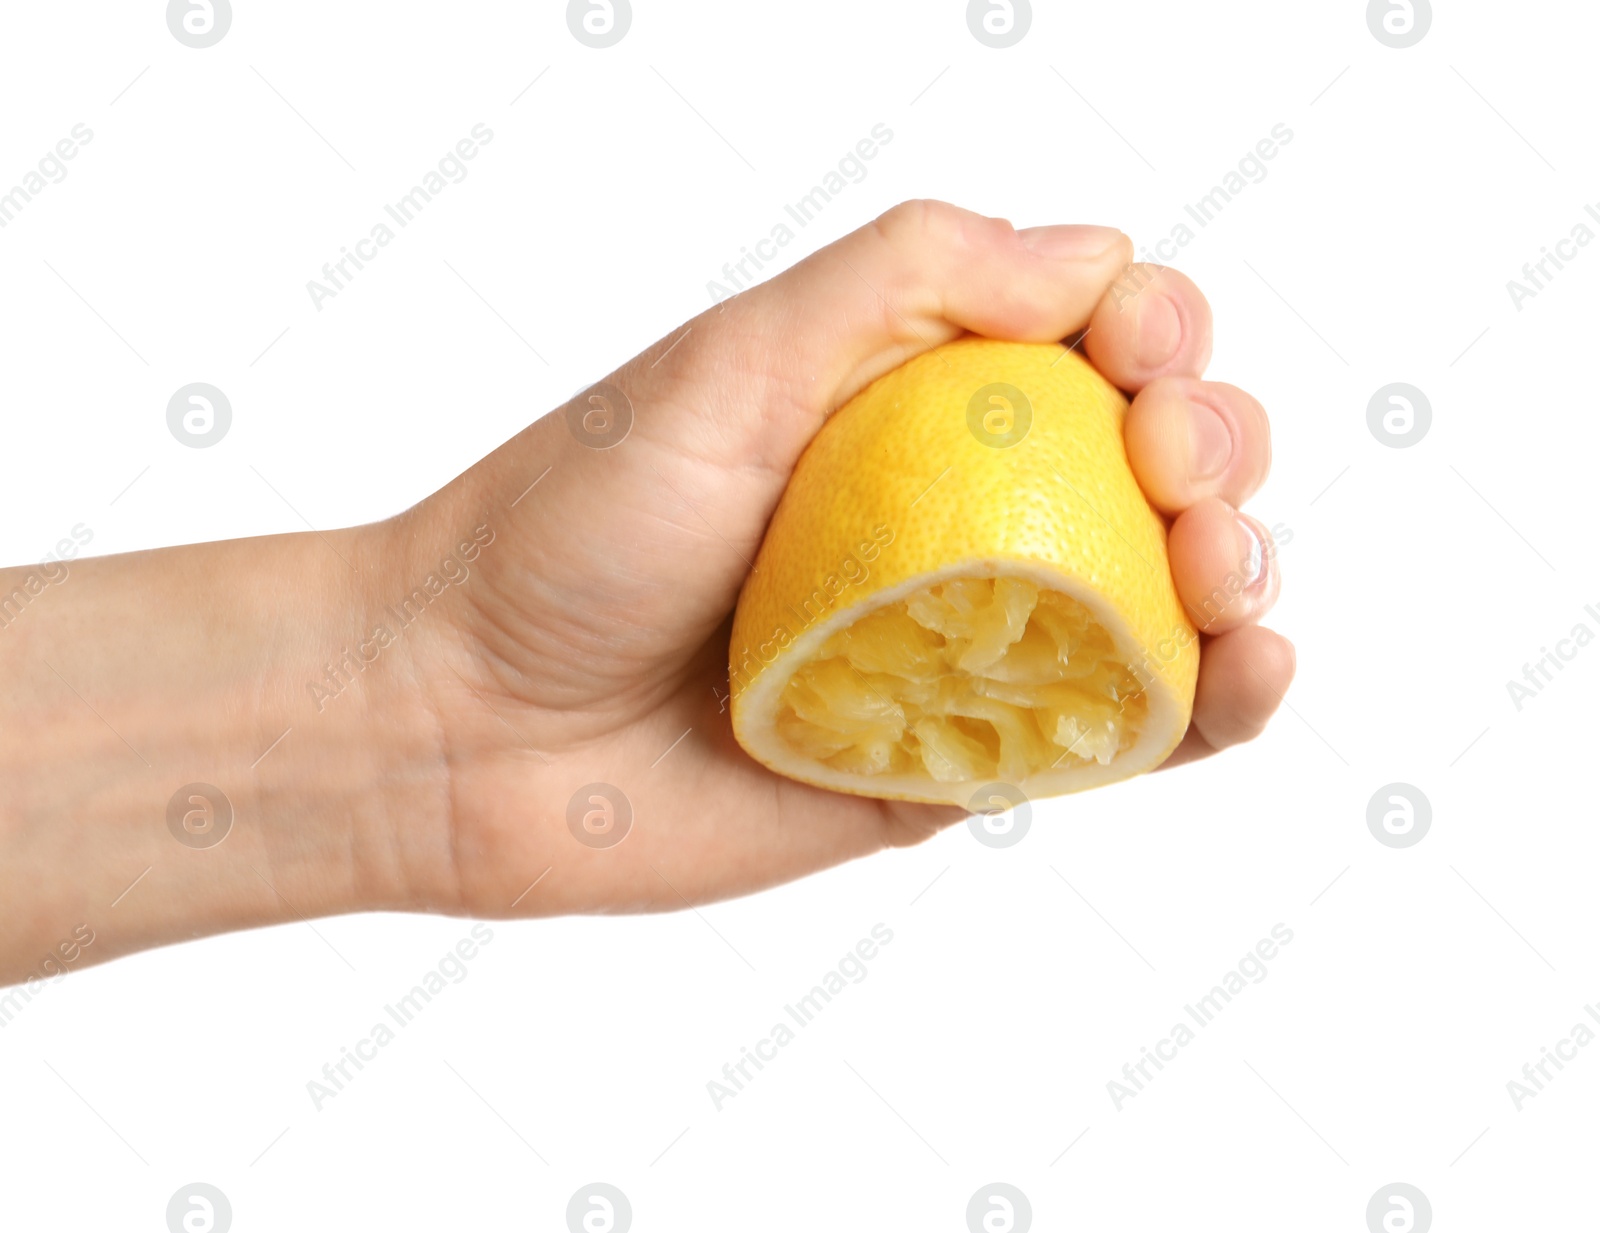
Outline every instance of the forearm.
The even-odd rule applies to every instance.
[[[426,905],[444,896],[450,853],[429,851],[430,824],[447,812],[448,780],[409,644],[402,638],[380,649],[369,642],[395,568],[386,527],[226,542],[74,562],[37,594],[28,594],[29,569],[0,571],[0,700],[0,982],[22,980],[76,931],[94,935],[72,966],[183,938],[347,910]],[[220,789],[220,810],[211,805],[194,783]]]

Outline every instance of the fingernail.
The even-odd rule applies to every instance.
[[[1263,532],[1245,515],[1237,514],[1235,518],[1240,559],[1239,571],[1245,591],[1254,588],[1266,578],[1269,566],[1269,554]]]
[[[1116,228],[1090,225],[1053,225],[1025,229],[1017,232],[1025,247],[1038,256],[1050,259],[1070,261],[1085,261],[1101,256],[1123,239],[1123,233]]]
[[[1191,480],[1206,481],[1219,477],[1230,461],[1233,450],[1233,441],[1230,428],[1220,414],[1202,402],[1190,401],[1189,406],[1189,470]]]
[[[1176,306],[1168,296],[1159,293],[1145,298],[1139,309],[1136,351],[1139,363],[1146,368],[1158,368],[1168,362],[1177,351],[1182,339],[1182,323]]]

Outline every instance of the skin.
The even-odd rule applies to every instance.
[[[0,891],[7,906],[0,980],[23,981],[83,925],[95,935],[70,966],[208,933],[349,911],[397,908],[488,917],[668,910],[754,891],[886,848],[916,843],[964,816],[960,810],[840,796],[773,776],[734,744],[725,711],[727,630],[740,585],[797,457],[828,415],[876,376],[963,332],[1034,342],[1081,333],[1087,358],[1134,397],[1125,430],[1131,465],[1152,503],[1171,518],[1170,561],[1178,591],[1205,632],[1193,724],[1169,766],[1251,739],[1263,729],[1294,674],[1291,644],[1258,624],[1278,590],[1277,567],[1261,526],[1236,512],[1266,477],[1271,447],[1263,408],[1240,389],[1201,380],[1211,349],[1211,309],[1190,280],[1170,269],[1130,266],[1131,242],[1113,229],[1069,226],[1022,229],[936,202],[911,202],[680,328],[606,378],[629,396],[636,420],[622,445],[599,451],[577,441],[560,410],[541,419],[418,506],[385,522],[339,531],[181,547],[77,562],[0,630]],[[308,685],[428,577],[449,571],[451,584],[338,692],[316,701]],[[596,850],[573,840],[566,809],[577,788],[597,781],[624,787],[635,818],[625,843]],[[202,850],[176,843],[165,822],[169,797],[197,780],[225,791],[236,818],[224,842]],[[1242,592],[1206,606],[1255,557],[1263,568]],[[0,597],[38,570],[0,571]]]

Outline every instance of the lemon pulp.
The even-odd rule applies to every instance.
[[[1025,580],[1005,577],[954,579],[930,586],[869,613],[827,639],[817,656],[794,672],[782,693],[775,727],[792,752],[853,775],[922,773],[943,784],[999,779],[1017,784],[1043,770],[1095,763],[1105,766],[1135,743],[1148,710],[1142,689],[1131,670],[1117,658],[1110,635],[1077,600]]]

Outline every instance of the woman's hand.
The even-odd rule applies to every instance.
[[[1258,625],[1279,585],[1268,533],[1235,508],[1265,480],[1271,454],[1265,412],[1242,390],[1200,380],[1211,352],[1211,310],[1191,281],[1172,271],[1128,266],[1131,243],[1114,229],[1067,226],[1023,230],[937,202],[907,203],[766,283],[711,309],[605,379],[631,405],[632,429],[615,445],[620,421],[593,446],[580,439],[559,410],[535,424],[400,522],[426,544],[425,528],[490,523],[497,533],[444,638],[420,664],[449,770],[451,813],[430,903],[475,914],[502,915],[537,877],[516,913],[664,909],[749,892],[891,845],[913,843],[963,815],[959,810],[842,796],[778,777],[746,756],[733,741],[726,712],[728,618],[795,461],[828,416],[873,378],[964,332],[1020,341],[1053,341],[1090,328],[1081,345],[1094,365],[1134,397],[1125,432],[1133,469],[1154,505],[1173,517],[1170,560],[1180,594],[1206,637],[1192,728],[1173,761],[1190,760],[1258,734],[1294,671],[1291,645]],[[574,840],[567,810],[608,809],[589,784],[617,789],[613,837],[632,815],[626,842],[599,850]]]
[[[1131,243],[1114,229],[1067,226],[1023,230],[934,201],[904,204],[777,277],[705,312],[605,379],[601,400],[622,420],[581,422],[588,399],[546,416],[432,497],[389,522],[343,531],[203,545],[76,562],[40,587],[37,569],[0,571],[0,891],[8,905],[0,981],[60,968],[84,962],[205,933],[349,910],[405,908],[489,916],[666,909],[753,891],[883,848],[922,840],[961,812],[838,795],[776,777],[737,748],[726,716],[728,623],[738,592],[795,461],[828,415],[876,376],[963,332],[1031,342],[1083,335],[1086,356],[1133,399],[1125,433],[1132,468],[1153,504],[1174,518],[1168,551],[1178,591],[1205,635],[1192,727],[1173,763],[1252,738],[1265,726],[1294,670],[1290,644],[1258,625],[1279,585],[1267,532],[1236,509],[1264,481],[1270,452],[1262,407],[1237,388],[1201,380],[1211,349],[1211,311],[1191,282],[1171,270],[1129,266]],[[599,808],[613,811],[612,847],[581,841],[568,819]]]

